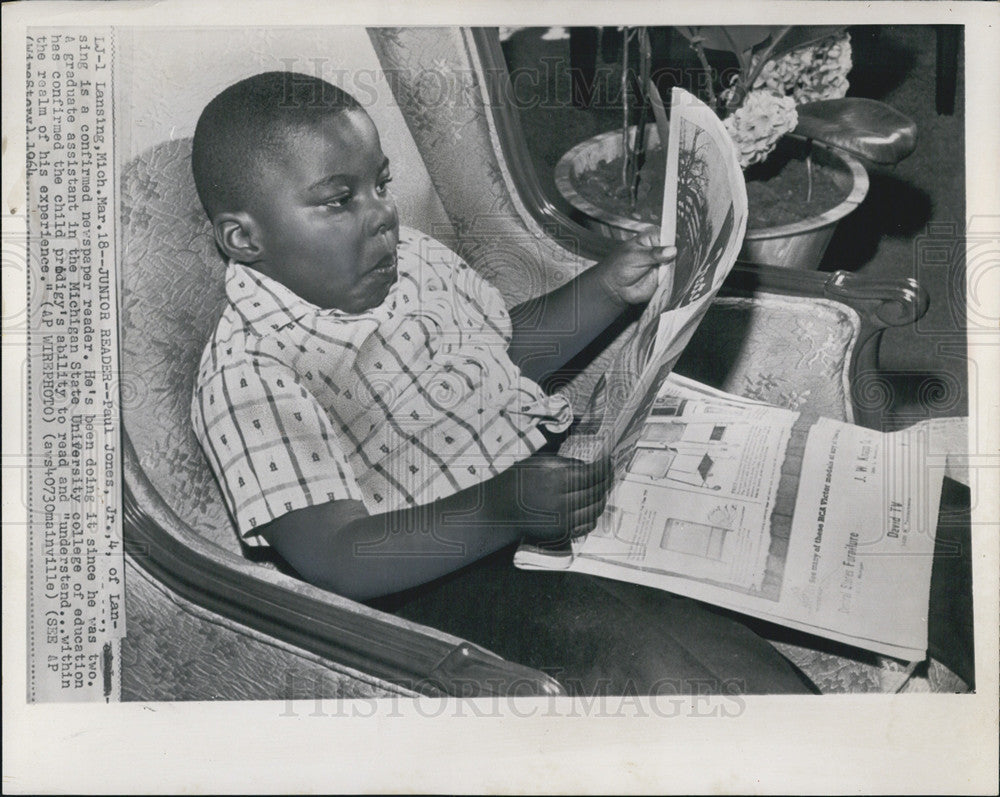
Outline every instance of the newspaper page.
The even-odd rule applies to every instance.
[[[520,567],[568,569],[653,586],[897,658],[921,661],[927,648],[927,609],[942,473],[927,470],[926,431],[920,426],[889,434],[725,395],[673,374],[661,386],[594,531],[572,542],[572,552],[552,556],[535,547],[523,546],[516,561]]]

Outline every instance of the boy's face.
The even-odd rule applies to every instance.
[[[378,133],[369,116],[360,109],[330,114],[315,123],[288,133],[283,155],[274,161],[263,176],[262,191],[250,212],[258,228],[262,259],[253,265],[306,300],[322,308],[358,313],[382,304],[396,278],[396,253],[399,221],[395,203],[388,191],[389,163],[381,148]]]

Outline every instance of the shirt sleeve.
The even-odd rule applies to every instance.
[[[337,500],[363,500],[362,492],[342,450],[328,416],[290,368],[266,359],[251,359],[246,362],[226,366],[212,374],[196,388],[191,409],[195,432],[218,480],[224,498],[241,536],[251,545],[267,545],[257,528],[293,510]]]
[[[459,255],[447,250],[450,259],[441,265],[452,270],[451,277],[454,288],[460,299],[459,305],[460,323],[464,322],[473,330],[479,328],[487,339],[492,335],[498,336],[508,345],[512,337],[512,326],[511,319],[502,294],[491,282],[466,263]]]

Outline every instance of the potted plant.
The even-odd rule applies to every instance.
[[[914,150],[916,133],[914,123],[898,111],[875,100],[845,97],[851,61],[850,37],[844,26],[679,26],[674,28],[688,41],[708,79],[703,84],[703,99],[719,114],[735,142],[748,184],[752,219],[740,257],[749,261],[802,268],[817,268],[837,222],[863,200],[868,188],[867,172],[859,159],[878,164],[894,164]],[[648,123],[648,95],[658,93],[649,67],[652,55],[646,28],[624,29],[622,71],[623,124],[621,130],[599,135],[572,148],[556,166],[556,184],[563,196],[580,211],[592,227],[612,237],[625,237],[659,219],[657,202],[662,193],[662,157],[657,126]],[[736,66],[720,70],[710,67],[710,57],[727,59]],[[629,47],[638,50],[638,68],[629,68]],[[638,124],[628,126],[631,114]]]

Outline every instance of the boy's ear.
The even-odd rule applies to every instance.
[[[224,212],[217,215],[213,221],[214,234],[218,246],[228,258],[242,263],[251,264],[262,258],[263,251],[259,228],[249,213],[241,212]]]

